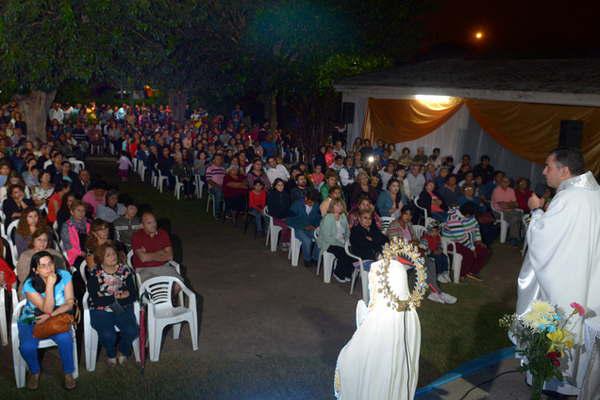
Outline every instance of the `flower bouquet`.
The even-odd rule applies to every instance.
[[[515,314],[506,315],[500,319],[500,326],[507,329],[509,333],[517,340],[517,354],[525,358],[521,370],[532,374],[532,399],[536,400],[541,398],[544,382],[553,378],[563,381],[563,374],[560,368],[562,359],[565,355],[565,351],[572,348],[574,344],[574,335],[569,329],[568,323],[573,316],[578,315],[582,317],[585,315],[585,310],[579,303],[571,303],[572,311],[568,316],[555,306],[543,301],[534,301],[530,311],[520,317]]]

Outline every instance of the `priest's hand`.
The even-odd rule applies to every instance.
[[[544,204],[545,200],[543,198],[539,198],[534,192],[528,200],[528,206],[530,210],[533,210],[537,208],[542,208]]]

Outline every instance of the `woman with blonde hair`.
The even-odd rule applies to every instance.
[[[340,199],[332,199],[329,205],[328,212],[321,221],[317,241],[317,245],[322,252],[326,251],[335,255],[337,262],[333,275],[336,280],[341,283],[350,282],[353,270],[353,259],[346,254],[344,247],[346,241],[349,240],[350,232],[347,217],[345,202]]]

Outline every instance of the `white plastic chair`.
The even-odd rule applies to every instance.
[[[0,288],[0,336],[1,344],[5,347],[8,343],[8,322],[6,316],[6,299],[5,301],[6,289],[1,287]]]
[[[53,161],[52,160],[48,160],[46,161],[45,161],[43,165],[43,169],[46,170],[51,164],[52,166]]]
[[[174,194],[176,198],[176,199],[180,200],[181,196],[181,193],[184,187],[183,183],[181,182],[177,176],[175,176],[175,181]]]
[[[201,199],[202,199],[203,195],[203,189],[205,184],[202,180],[200,175],[196,174],[194,178],[195,180],[195,192],[196,198]]]
[[[507,238],[509,223],[505,220],[503,211],[496,209],[493,205],[493,203],[490,203],[491,208],[494,213],[498,215],[499,215],[499,220],[496,222],[499,222],[500,226],[500,241],[501,243],[505,243]]]
[[[86,369],[91,372],[95,371],[98,352],[98,344],[99,340],[97,331],[92,327],[89,306],[88,304],[89,294],[86,290],[82,300],[83,305],[84,337],[84,349]],[[135,339],[132,343],[135,361],[140,363],[139,339]],[[139,323],[139,311],[140,309],[139,302],[135,301],[134,304],[134,312],[138,325]],[[119,332],[119,328],[115,326],[115,330]]]
[[[317,266],[316,275],[319,275],[321,263],[323,264],[323,283],[330,283],[333,272],[337,259],[334,254],[331,253],[320,248],[319,260],[318,258]],[[314,232],[314,239],[316,243],[319,235],[319,227]]]
[[[360,273],[363,300],[367,305],[369,301],[368,274],[368,273],[364,268],[364,261],[359,257],[355,255],[350,252],[350,242],[346,240],[344,248],[346,253],[349,257],[353,258],[359,262],[359,269],[355,268],[352,275],[352,280],[350,288],[350,294],[353,294],[354,286],[357,278]]]
[[[460,283],[460,275],[462,264],[462,255],[457,252],[455,243],[447,238],[442,237],[441,244],[442,242],[442,250],[444,254],[448,260],[448,264],[451,268],[453,273],[453,283]],[[450,259],[449,255],[452,255],[452,259]]]
[[[268,207],[265,207],[264,212],[269,222],[269,226],[266,237],[265,246],[269,244],[270,239],[270,246],[271,252],[275,252],[277,250],[277,246],[279,237],[279,233],[281,232],[282,228],[279,226],[275,225],[273,221],[273,217],[269,215],[268,211]]]
[[[162,174],[159,168],[158,170],[158,166],[157,164],[155,168],[156,168],[158,172],[157,183],[156,182],[157,188],[162,194],[163,190],[165,181],[167,181],[169,177],[162,175]]]
[[[18,259],[17,248],[15,243],[13,234],[19,222],[19,219],[16,219],[9,224],[6,231],[6,235],[5,239],[6,239],[10,247],[11,255],[13,263],[14,266],[18,265],[17,264]]]
[[[82,170],[85,169],[85,163],[82,161],[78,160],[75,158],[72,157],[67,160],[70,162],[73,167],[74,172],[77,174]]]
[[[392,217],[381,217],[381,227],[382,233],[386,234],[387,230],[392,222],[394,221],[394,218]]]
[[[298,266],[300,250],[301,250],[302,242],[298,239],[296,237],[294,228],[290,227],[291,232],[291,236],[290,245],[288,252],[288,257],[291,261],[291,266]]]
[[[425,226],[419,225],[413,225],[413,231],[415,235],[415,237],[414,239],[420,240],[424,233],[426,233],[427,230]]]
[[[14,304],[16,304],[13,309],[11,328],[11,336],[14,371],[17,389],[25,387],[25,382],[27,365],[21,354],[19,349],[20,345],[18,326],[18,320],[22,309],[25,305],[27,300],[25,299],[17,303],[16,300],[16,291],[14,291],[13,298]],[[72,328],[71,332],[73,336],[73,357],[75,369],[72,376],[76,379],[78,375],[77,340],[76,339],[75,332]],[[38,347],[40,349],[52,347],[56,346],[56,343],[51,339],[40,340]]]
[[[196,296],[181,280],[173,277],[157,277],[146,280],[139,290],[148,293],[148,337],[150,361],[159,361],[160,350],[162,339],[162,333],[165,327],[171,325],[175,325],[173,329],[173,338],[178,340],[182,322],[189,322],[192,343],[192,347],[194,351],[198,349],[198,328],[196,304]],[[173,305],[171,295],[174,283],[178,285],[183,293],[188,297],[188,306],[181,305],[177,306]]]

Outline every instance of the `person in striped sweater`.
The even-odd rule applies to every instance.
[[[465,276],[468,278],[478,281],[482,280],[479,274],[485,265],[490,255],[490,251],[482,242],[478,223],[475,217],[475,206],[471,203],[465,203],[460,208],[454,207],[448,211],[448,220],[443,224],[442,236],[455,242],[457,252],[463,256],[461,271],[461,277]]]

